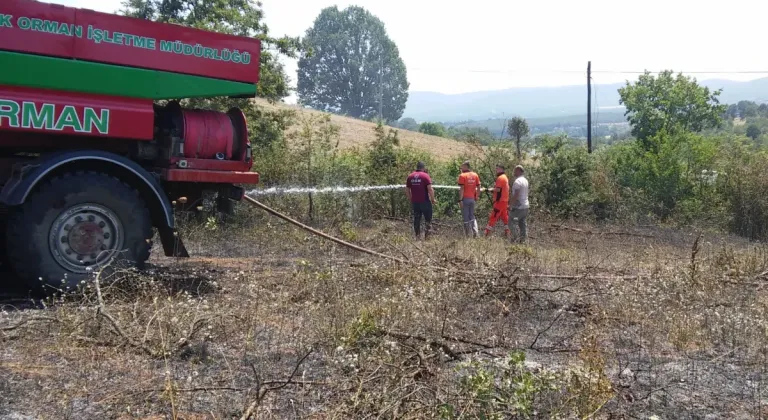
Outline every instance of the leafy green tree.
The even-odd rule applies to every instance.
[[[241,36],[254,37],[262,41],[260,56],[260,80],[257,86],[257,96],[274,102],[290,95],[289,78],[277,57],[281,54],[293,58],[297,57],[302,44],[298,38],[276,38],[269,35],[268,28],[264,21],[264,14],[260,4],[249,0],[212,0],[208,1],[188,0],[123,0],[122,15],[153,21],[177,24],[207,30]],[[261,150],[282,139],[285,128],[292,124],[295,113],[291,111],[267,110],[254,106],[250,99],[243,98],[239,99],[223,97],[184,99],[181,104],[190,107],[225,111],[233,107],[242,109],[247,119],[252,142]]]
[[[269,35],[267,26],[264,22],[264,14],[260,3],[249,0],[211,0],[207,1],[189,0],[124,0],[122,14],[128,16],[159,22],[172,23],[217,32],[257,38],[263,42],[260,59],[260,81],[258,85],[258,96],[274,100],[287,97],[290,93],[287,77],[282,64],[276,59],[279,53],[293,58],[297,56],[300,45],[299,38],[276,38]]]
[[[764,104],[760,104],[758,108],[758,112],[761,117],[768,117],[768,104],[762,103]]]
[[[305,43],[311,50],[302,56],[298,65],[298,95],[302,103],[316,109],[368,120],[379,115],[386,121],[396,121],[402,116],[408,96],[408,84],[405,66],[399,54],[398,48],[388,37],[383,22],[363,8],[352,5],[342,11],[334,6],[323,9],[311,28],[306,32]]]
[[[708,88],[698,85],[695,79],[681,75],[673,76],[673,71],[662,71],[657,78],[648,72],[640,76],[638,81],[633,83],[627,82],[625,86],[619,89],[620,101],[627,109],[625,114],[632,128],[632,134],[639,139],[645,150],[655,150],[656,145],[649,140],[656,135],[658,140],[666,137],[657,135],[663,132],[669,133],[682,132],[697,132],[720,125],[722,116],[726,111],[726,106],[718,103],[719,90],[712,92]]]
[[[487,127],[449,127],[446,131],[446,135],[457,140],[467,142],[475,142],[484,145],[489,145],[497,141],[495,137]]]
[[[752,118],[758,116],[758,106],[755,102],[749,101],[739,101],[737,104],[738,113],[741,118]]]
[[[759,126],[755,124],[751,124],[747,127],[746,131],[746,135],[752,139],[752,140],[757,141],[761,134],[761,130]]]
[[[443,125],[439,123],[429,122],[425,122],[420,125],[418,131],[425,134],[441,137],[446,137],[446,131]]]
[[[408,117],[407,118],[403,118],[399,120],[397,126],[402,129],[412,131],[418,131],[419,127],[419,125],[416,121],[415,119]]]
[[[522,158],[521,140],[529,135],[530,131],[527,121],[521,117],[513,117],[508,123],[508,127],[507,127],[509,135],[515,140],[517,156],[519,162]]]

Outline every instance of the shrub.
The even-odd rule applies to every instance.
[[[589,155],[584,148],[568,146],[560,143],[555,147],[548,149],[540,160],[540,165],[533,173],[532,182],[538,203],[557,215],[570,217],[582,214],[594,203],[594,196],[590,176],[593,166]]]
[[[722,178],[718,184],[720,193],[725,201],[730,218],[728,226],[732,232],[753,239],[763,240],[768,239],[768,179],[765,175],[765,170],[768,166],[768,156],[765,151],[754,153],[745,143],[733,143],[727,152],[728,158]]]

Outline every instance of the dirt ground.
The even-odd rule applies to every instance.
[[[145,272],[120,271],[118,278],[103,279],[87,290],[39,302],[6,293],[0,312],[0,419],[122,419],[341,418],[576,418],[743,419],[768,418],[766,352],[768,341],[768,250],[762,246],[719,235],[661,228],[575,225],[533,220],[528,245],[511,245],[500,237],[464,240],[451,221],[437,222],[435,236],[427,242],[413,242],[407,222],[379,221],[363,226],[324,229],[361,245],[407,261],[398,263],[356,253],[264,216],[254,215],[250,224],[229,228],[196,227],[185,234],[193,258],[178,261],[156,256]]]

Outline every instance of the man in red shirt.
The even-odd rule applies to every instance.
[[[432,211],[432,205],[436,203],[432,181],[426,170],[425,164],[421,161],[417,163],[416,170],[407,177],[405,190],[408,198],[412,204],[413,216],[413,226],[416,237],[420,239],[420,227],[422,214],[425,220],[425,232],[424,239],[428,237],[431,229]]]

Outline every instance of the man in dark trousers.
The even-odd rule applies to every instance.
[[[416,170],[407,177],[405,190],[408,198],[412,204],[413,218],[413,225],[415,234],[418,240],[420,237],[420,228],[422,214],[425,220],[425,230],[424,238],[427,239],[430,233],[432,216],[432,205],[436,203],[432,181],[426,170],[425,164],[420,161],[417,164]]]

